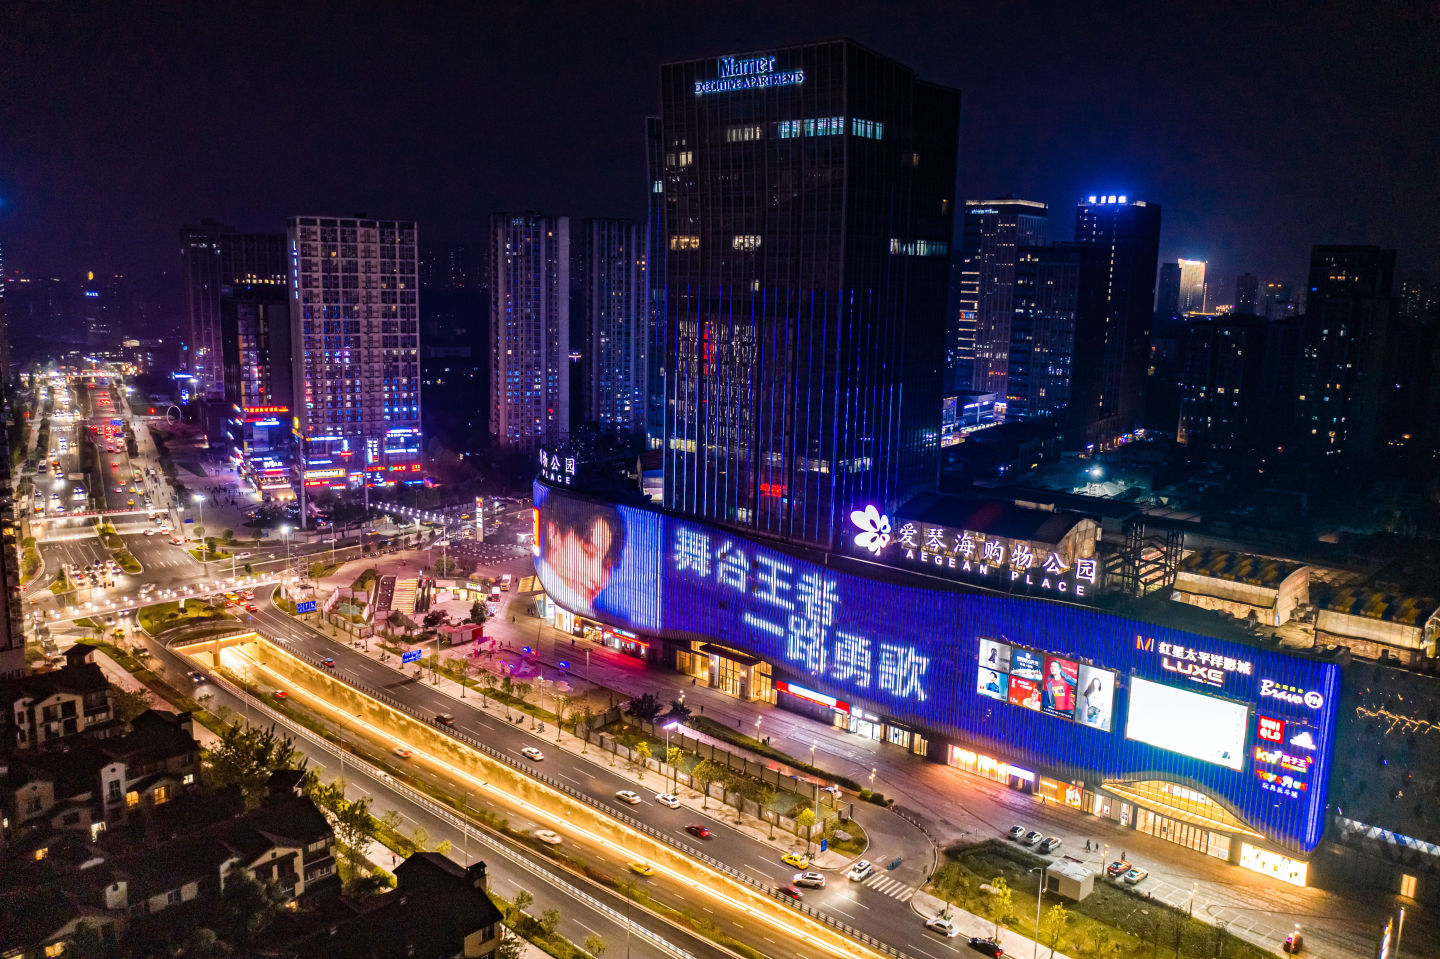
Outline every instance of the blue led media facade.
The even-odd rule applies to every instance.
[[[707,640],[769,661],[777,678],[971,746],[990,748],[1089,786],[1161,780],[1196,789],[1214,798],[1257,833],[1290,851],[1309,852],[1321,838],[1340,679],[1337,665],[1050,601],[915,585],[841,572],[721,528],[642,508],[606,505],[537,483],[537,574],[550,596],[567,609],[640,634],[675,641]]]

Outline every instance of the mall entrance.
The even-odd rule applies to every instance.
[[[770,663],[714,643],[693,641],[688,648],[676,649],[676,671],[693,678],[696,682],[742,700],[773,703],[775,699]]]

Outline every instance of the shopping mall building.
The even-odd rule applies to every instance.
[[[742,699],[769,702],[996,782],[1296,884],[1306,884],[1309,858],[1326,827],[1326,799],[1341,681],[1341,655],[1300,653],[1262,642],[1217,614],[1140,603],[1120,614],[1095,550],[1100,528],[1093,517],[1004,503],[920,496],[890,518],[873,507],[853,510],[849,548],[841,552],[805,551],[643,505],[612,505],[542,480],[535,484],[537,574],[547,594],[541,608],[557,627],[602,642]],[[1182,614],[1205,629],[1179,629]]]

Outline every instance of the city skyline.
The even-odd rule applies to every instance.
[[[848,36],[884,55],[903,54],[925,76],[963,90],[956,202],[1015,193],[1064,209],[1096,190],[1148,197],[1167,209],[1160,259],[1205,258],[1226,293],[1239,273],[1299,282],[1314,243],[1375,243],[1399,250],[1398,273],[1435,272],[1436,213],[1410,199],[1427,191],[1424,152],[1407,148],[1439,137],[1424,70],[1434,14],[1395,14],[1361,25],[1357,41],[1339,8],[1308,10],[1302,26],[1273,41],[1287,14],[1165,14],[1120,6],[1097,27],[1090,16],[1061,9],[1019,23],[1003,12],[972,20],[892,17],[868,6],[794,7],[757,21],[721,7],[675,11],[662,31],[638,8],[597,16],[584,8],[446,13],[361,7],[339,32],[357,38],[383,36],[409,53],[403,74],[347,70],[342,52],[323,53],[312,38],[335,31],[322,5],[254,17],[217,10],[176,21],[126,14],[122,4],[85,15],[51,10],[3,33],[15,94],[0,109],[0,128],[12,132],[11,167],[0,178],[0,220],[11,268],[31,275],[174,270],[174,227],[210,215],[247,231],[276,231],[289,209],[366,209],[378,216],[412,215],[438,244],[476,242],[496,209],[545,209],[576,216],[643,216],[644,117],[655,110],[654,77],[665,60],[729,49],[737,54],[819,36]],[[248,57],[258,44],[307,67],[296,81],[315,93],[352,83],[365,112],[343,106],[317,119],[279,78],[255,77]],[[406,150],[356,157],[335,146],[402,108],[416,116]],[[985,38],[1028,28],[1034,36],[1027,83],[1004,83]],[[535,149],[497,154],[486,146],[496,130]],[[503,98],[485,94],[518,74],[531,78]],[[1176,151],[1182,129],[1203,127],[1198,145]],[[453,102],[476,103],[472,118],[455,124]],[[578,164],[564,143],[585,142],[588,162]],[[1366,141],[1396,144],[1387,152],[1349,149]],[[1156,59],[1183,65],[1139,78]],[[540,38],[529,46],[486,39],[519,35]],[[534,72],[535,63],[552,57],[568,69]],[[603,53],[618,46],[628,52],[619,62]],[[961,40],[975,56],[952,56]]]

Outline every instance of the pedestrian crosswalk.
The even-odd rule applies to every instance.
[[[903,902],[911,899],[918,889],[881,873],[876,874],[863,881],[863,885]]]

